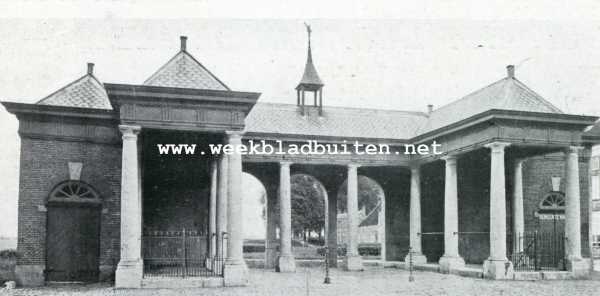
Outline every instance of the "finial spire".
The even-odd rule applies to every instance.
[[[296,88],[297,94],[297,105],[300,106],[300,111],[303,116],[305,114],[304,110],[305,106],[305,91],[314,92],[314,106],[318,107],[320,117],[322,114],[322,89],[324,85],[319,76],[313,63],[311,45],[311,38],[312,30],[310,25],[305,22],[304,24],[306,28],[308,36],[308,40],[307,59],[303,75],[300,82]]]
[[[308,48],[307,61],[305,66],[305,70],[302,78],[297,88],[297,89],[303,86],[310,90],[324,86],[319,76],[313,63],[311,45],[311,38],[312,30],[310,25],[305,22],[304,24],[306,28],[308,35]]]

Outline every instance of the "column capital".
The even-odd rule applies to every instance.
[[[348,165],[347,163],[347,168],[350,169],[356,169],[360,167],[362,165],[355,163],[349,163]]]
[[[505,142],[490,142],[492,143],[485,144],[484,147],[489,148],[490,148],[492,152],[504,152],[504,149],[509,146],[511,145],[511,143]]]
[[[124,138],[127,137],[137,137],[137,136],[141,130],[141,126],[135,125],[119,125],[118,127]]]
[[[518,166],[522,165],[526,159],[527,158],[515,158],[514,160],[514,164]]]
[[[445,161],[445,162],[450,164],[454,163],[455,164],[457,159],[457,155],[453,154],[447,154],[439,158]]]
[[[280,167],[285,167],[283,166],[288,167],[290,166],[294,163],[291,161],[280,161],[279,163]]]
[[[240,138],[244,135],[244,131],[225,131],[225,133],[229,139]]]
[[[421,166],[419,165],[414,164],[410,166],[411,175],[417,173],[421,172],[420,171]]]
[[[582,146],[570,146],[566,148],[565,149],[565,153],[570,153],[579,154],[580,151],[584,149],[584,147]]]

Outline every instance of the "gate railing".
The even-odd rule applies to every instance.
[[[209,235],[195,231],[191,231],[183,229],[182,231],[149,231],[144,233],[143,240],[144,277],[199,277],[222,276],[224,260],[222,253],[211,256],[207,249],[210,244],[209,239],[213,239],[215,234]],[[225,244],[225,239],[223,235],[221,243]]]
[[[552,270],[566,270],[566,257],[565,253],[566,239],[563,233],[551,232],[541,232],[536,231],[532,232],[527,232],[520,234],[515,242],[514,249],[510,257],[515,271],[529,271]]]

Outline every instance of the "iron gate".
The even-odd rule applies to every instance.
[[[526,232],[519,235],[519,239],[515,242],[515,250],[511,257],[515,271],[529,271],[552,270],[566,270],[566,266],[565,237],[563,233],[554,231],[544,232],[533,231],[535,232]]]
[[[144,277],[197,277],[222,276],[224,260],[222,252],[211,257],[208,251],[208,247],[210,244],[210,239],[216,239],[215,233],[210,236],[203,233],[183,229],[182,231],[150,231],[145,233],[143,237],[143,245]],[[221,239],[224,247],[226,240],[224,234]]]

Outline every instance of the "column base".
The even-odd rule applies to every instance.
[[[498,280],[514,279],[514,273],[513,266],[512,262],[506,259],[502,260],[496,260],[488,259],[484,261],[483,272],[484,278]]]
[[[591,265],[591,260],[586,258],[571,258],[573,259],[568,259],[566,265],[568,271],[570,271],[575,278],[581,278],[586,277],[590,275],[592,266]]]
[[[244,261],[239,262],[235,261],[236,262],[231,262],[227,260],[224,265],[223,270],[224,281],[224,286],[228,287],[237,286],[244,286],[248,285],[249,280],[248,279],[248,269]]]
[[[288,273],[295,272],[296,270],[295,258],[291,255],[284,255],[279,257],[277,261],[276,271],[279,272]]]
[[[361,271],[365,268],[363,268],[362,257],[359,255],[349,255],[344,258],[344,269],[348,271]]]
[[[118,264],[115,275],[115,288],[141,288],[141,286],[143,275],[143,261],[140,259],[136,260],[121,260]]]
[[[45,265],[15,265],[15,271],[16,285],[24,287],[30,287],[43,286],[45,283],[45,274],[44,276]]]
[[[463,258],[459,256],[448,256],[444,255],[439,259],[439,263],[440,272],[443,273],[452,273],[458,269],[464,267],[465,263]]]
[[[205,260],[205,265],[207,270],[211,271],[213,270],[213,266],[215,261],[214,262],[214,257],[207,257]]]
[[[411,259],[411,254],[412,256],[412,264],[414,265],[421,264],[425,264],[427,263],[427,259],[426,256],[421,253],[417,253],[413,252],[406,255],[404,261],[406,266],[410,263]]]
[[[277,267],[278,258],[277,257],[277,252],[276,248],[266,248],[265,251],[265,263],[264,268],[267,269],[273,269]]]

